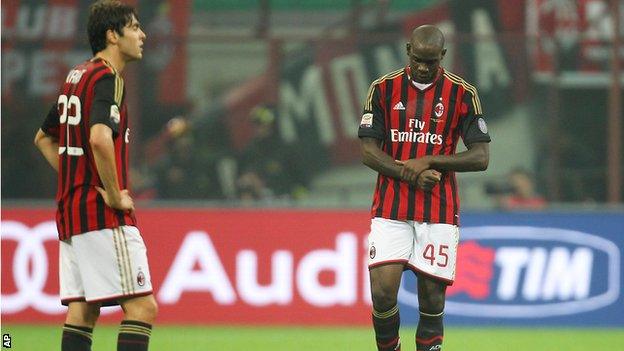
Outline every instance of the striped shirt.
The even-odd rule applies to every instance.
[[[458,76],[441,68],[432,84],[421,90],[414,83],[410,76],[409,66],[388,74],[374,81],[370,87],[358,133],[359,137],[372,137],[380,140],[382,150],[396,160],[404,160],[422,157],[426,155],[454,155],[460,135],[465,145],[479,142],[489,142],[490,138],[482,113],[481,105],[476,88]],[[421,222],[459,224],[459,200],[455,173],[451,171],[443,171],[440,183],[427,193],[416,186],[391,177],[379,174],[376,184],[372,207],[372,216],[400,220],[413,220]]]
[[[107,206],[95,186],[104,187],[98,174],[91,147],[89,143],[91,126],[99,123],[109,126],[113,133],[118,181],[121,189],[128,189],[128,125],[127,110],[124,98],[125,93],[123,80],[111,65],[99,58],[94,58],[75,67],[70,71],[60,90],[59,97],[48,113],[41,128],[47,134],[59,139],[59,168],[56,221],[60,240],[79,234],[95,230],[118,227],[124,225],[136,225],[135,216]]]

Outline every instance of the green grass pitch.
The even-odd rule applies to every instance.
[[[375,351],[372,328],[323,328],[271,327],[155,326],[150,344],[150,351],[173,350],[217,350],[224,351],[235,350],[272,351],[277,350],[318,351]],[[554,329],[544,328],[538,329],[516,328],[469,328],[447,327],[445,334],[444,351],[500,351],[530,350],[535,351],[578,351],[597,350],[624,351],[624,329]],[[21,351],[51,351],[60,349],[60,326],[46,325],[10,325],[2,324],[2,334],[9,333],[12,339],[12,350]],[[116,326],[97,326],[94,335],[93,351],[116,351]],[[414,350],[414,328],[405,328],[401,330],[403,350]]]

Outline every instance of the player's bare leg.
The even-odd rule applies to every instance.
[[[445,295],[447,284],[434,278],[429,277],[422,274],[418,276],[418,294],[420,317],[416,334],[416,341],[417,351],[437,351],[442,350],[443,332],[443,314],[445,302]]]
[[[152,324],[154,323],[158,310],[157,304],[152,293],[150,295],[125,299],[119,302],[124,312],[124,319],[121,323],[118,338],[118,351],[147,351],[151,334]]]
[[[68,305],[68,310],[63,331],[61,349],[63,351],[91,351],[93,329],[96,323],[100,313],[101,304],[89,304],[85,302],[70,302]]]
[[[372,293],[373,307],[372,319],[376,337],[377,347],[379,351],[387,351],[400,350],[399,329],[400,323],[400,319],[397,301],[398,290],[400,285],[401,278],[404,268],[404,264],[389,264],[370,268],[371,295]]]

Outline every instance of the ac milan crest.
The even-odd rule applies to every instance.
[[[145,277],[143,272],[142,271],[138,271],[140,272],[137,275],[137,284],[140,286],[144,286],[145,282]]]
[[[373,259],[376,255],[376,250],[375,246],[371,246],[369,253],[370,258]]]
[[[443,115],[445,109],[443,104],[440,102],[438,102],[435,107],[434,110],[435,115],[439,118]]]

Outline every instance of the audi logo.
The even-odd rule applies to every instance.
[[[43,291],[48,278],[48,255],[43,244],[49,240],[58,240],[56,225],[53,221],[44,222],[32,228],[15,221],[2,221],[1,232],[2,240],[12,240],[18,243],[14,254],[12,268],[13,277],[17,290],[14,294],[1,294],[2,312],[9,314],[19,312],[29,307],[41,312],[49,314],[58,314],[63,312],[67,309],[60,304],[60,299],[58,295],[49,295]]]
[[[16,221],[1,221],[1,241],[10,240],[17,242],[17,246],[13,255],[12,274],[17,292],[6,294],[2,293],[0,299],[2,307],[2,314],[12,314],[20,312],[30,307],[45,314],[60,314],[66,312],[66,307],[61,304],[59,294],[50,295],[44,291],[49,276],[49,259],[58,260],[58,256],[50,258],[45,248],[44,243],[51,240],[58,241],[57,227],[54,221],[43,222],[32,228]],[[105,314],[114,312],[119,309],[102,309]],[[57,276],[51,279],[58,279]]]

